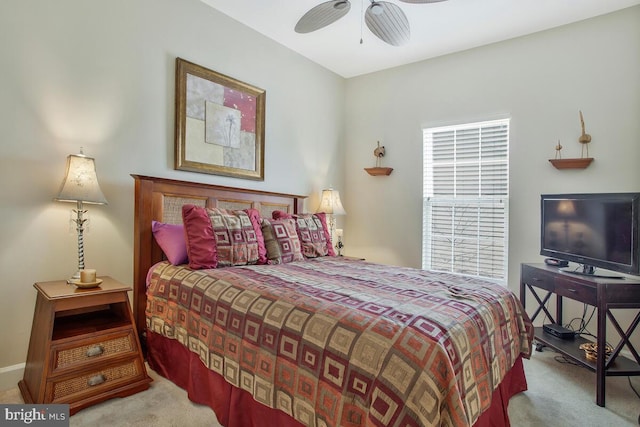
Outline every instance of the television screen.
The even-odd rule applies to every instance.
[[[541,195],[541,254],[556,258],[584,264],[586,273],[593,273],[594,267],[632,274],[640,274],[639,265],[638,230],[640,193],[609,193],[605,194],[581,194]]]

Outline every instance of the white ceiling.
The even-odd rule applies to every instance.
[[[347,78],[468,49],[552,28],[640,4],[640,0],[451,0],[428,4],[413,4],[392,0],[388,0],[400,6],[408,17],[411,29],[411,41],[402,47],[390,46],[376,38],[362,22],[363,11],[369,4],[370,0],[351,0],[351,9],[345,17],[322,29],[309,34],[299,34],[294,31],[295,24],[308,10],[327,0],[200,0],[221,12],[342,76]],[[363,43],[359,44],[362,30]]]

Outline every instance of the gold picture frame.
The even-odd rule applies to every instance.
[[[180,170],[256,180],[264,180],[265,90],[253,86],[177,57],[176,62],[175,135],[175,169]]]

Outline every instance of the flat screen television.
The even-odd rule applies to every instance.
[[[640,193],[600,193],[598,194],[553,194],[541,195],[541,255],[561,260],[582,264],[582,271],[571,271],[589,275],[615,277],[608,274],[595,273],[597,268],[633,275],[640,275],[640,251],[639,247],[640,237],[639,225],[640,221]]]

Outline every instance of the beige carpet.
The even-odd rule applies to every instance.
[[[638,417],[640,413],[640,399],[629,386],[629,377],[607,377],[606,382],[606,407],[598,407],[595,402],[596,380],[595,373],[581,367],[557,361],[563,360],[561,356],[546,347],[543,352],[534,352],[531,359],[524,362],[528,385],[528,391],[515,396],[510,400],[509,411],[512,427],[528,426],[555,427],[638,426]],[[640,393],[640,377],[631,377],[631,382],[636,390]]]
[[[512,397],[509,408],[512,427],[546,427],[637,426],[640,412],[640,400],[631,389],[627,377],[608,377],[607,382],[606,408],[598,407],[595,403],[595,375],[583,368],[556,361],[557,355],[546,348],[544,352],[535,352],[531,360],[525,360],[525,369],[530,390]],[[211,408],[189,402],[185,391],[153,372],[148,372],[154,379],[150,389],[126,398],[116,398],[83,410],[71,417],[70,426],[135,426],[220,427]],[[0,403],[23,403],[17,387],[0,393]],[[636,389],[640,392],[640,377],[634,377],[630,380]],[[267,420],[264,427],[271,427]]]
[[[213,411],[209,407],[192,403],[188,398],[186,391],[180,388],[151,370],[147,367],[148,373],[154,380],[149,389],[125,398],[115,398],[82,410],[77,413],[70,418],[70,427],[86,426],[97,427],[101,426],[120,427],[128,426],[137,427],[221,427],[217,420]],[[0,393],[0,403],[23,403],[18,387]]]

